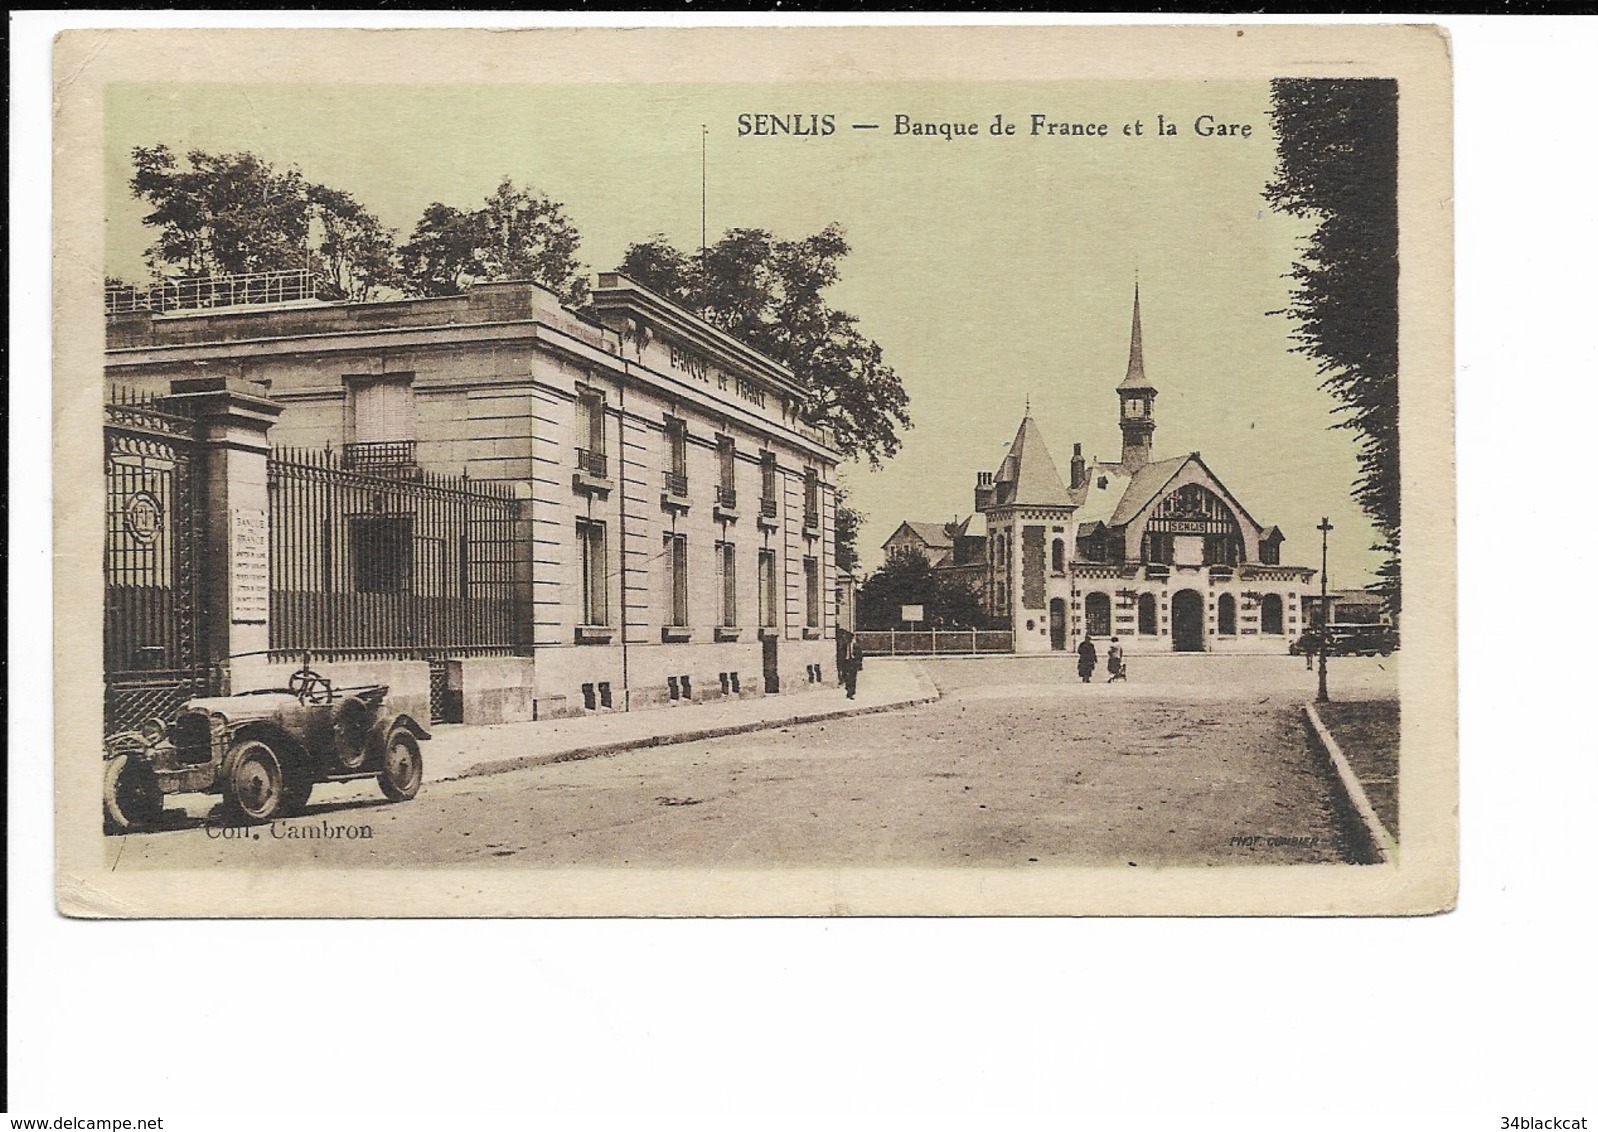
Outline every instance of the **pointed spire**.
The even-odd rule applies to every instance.
[[[1126,375],[1118,388],[1127,389],[1150,388],[1144,369],[1140,306],[1140,285],[1135,281],[1131,337],[1128,366]]]
[[[1140,284],[1135,282],[1134,293],[1134,306],[1132,324],[1130,350],[1127,377],[1141,379],[1145,378],[1142,351],[1142,342],[1140,304]]]

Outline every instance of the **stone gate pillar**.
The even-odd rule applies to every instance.
[[[282,410],[257,383],[219,375],[173,380],[171,402],[185,406],[197,422],[199,496],[206,513],[197,562],[200,572],[199,638],[207,661],[219,676],[220,694],[263,685],[269,642],[270,590],[270,539],[267,477],[268,431]]]

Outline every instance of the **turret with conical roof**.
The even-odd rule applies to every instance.
[[[1126,376],[1117,387],[1120,404],[1120,426],[1123,436],[1121,463],[1126,472],[1134,473],[1150,461],[1154,429],[1153,403],[1157,393],[1145,374],[1142,341],[1139,286],[1135,284],[1129,359]]]
[[[994,478],[990,506],[1019,505],[1042,506],[1071,506],[1070,496],[1035,421],[1028,414],[1021,423],[1011,447]]]

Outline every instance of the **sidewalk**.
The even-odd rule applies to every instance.
[[[446,725],[432,729],[433,739],[422,748],[428,782],[496,773],[629,750],[895,709],[937,700],[939,692],[914,659],[871,658],[863,666],[854,701],[847,699],[841,687],[776,695],[535,722],[479,726]]]

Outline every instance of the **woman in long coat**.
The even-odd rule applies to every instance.
[[[1096,667],[1097,660],[1096,649],[1090,636],[1085,636],[1078,649],[1078,673],[1084,683],[1090,682]]]

